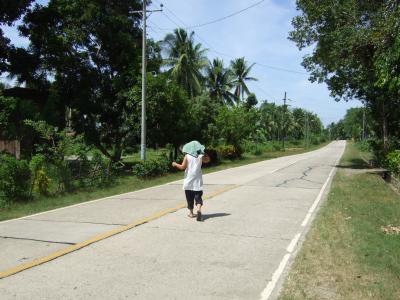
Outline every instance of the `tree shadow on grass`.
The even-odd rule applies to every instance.
[[[220,217],[223,217],[231,215],[232,214],[226,213],[215,213],[213,214],[203,214],[202,217],[202,221],[204,221],[208,219]]]
[[[371,167],[369,164],[362,159],[360,158],[353,158],[355,159],[350,159],[350,160],[336,166],[337,168],[350,169],[360,169],[358,170],[366,169],[370,169]]]

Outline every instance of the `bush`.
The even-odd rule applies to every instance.
[[[272,150],[275,151],[281,151],[282,149],[282,144],[279,142],[272,142]]]
[[[250,153],[257,156],[262,154],[264,152],[265,148],[263,144],[252,142],[249,141],[245,143],[245,147],[244,148],[245,152]]]
[[[89,170],[88,177],[90,185],[96,185],[100,186],[106,184],[110,184],[113,180],[112,174],[114,169],[112,168],[114,167],[109,159],[105,158],[103,155],[98,152],[94,152],[91,160],[88,160],[89,164]]]
[[[0,197],[2,197],[5,202],[9,201],[18,200],[25,200],[30,198],[30,183],[31,173],[27,161],[23,160],[18,160],[13,156],[6,154],[0,154]]]
[[[48,173],[46,170],[46,165],[47,165],[45,156],[41,154],[36,154],[38,155],[33,156],[30,162],[29,161],[29,166],[31,173],[32,177],[31,188],[30,192],[32,195],[32,190],[35,188],[42,195],[47,195],[49,190],[50,178],[48,177]]]
[[[44,168],[42,168],[36,173],[35,177],[34,184],[35,189],[42,195],[48,195],[49,191],[50,181],[51,181],[49,177],[48,177]]]
[[[139,162],[134,166],[133,167],[132,171],[134,175],[140,178],[149,178],[163,175],[167,173],[171,170],[171,163],[167,156],[161,156],[156,159],[153,159]]]
[[[367,140],[362,140],[364,141],[360,141],[356,143],[356,147],[361,151],[363,152],[367,152],[371,151],[371,149],[370,142]]]
[[[392,152],[391,152],[387,155],[385,160],[385,164],[384,164],[387,169],[391,171],[394,175],[399,176],[400,174],[400,150],[396,150]]]
[[[218,147],[218,150],[222,157],[222,158],[227,159],[235,159],[240,158],[243,152],[243,150],[233,145],[224,145]]]

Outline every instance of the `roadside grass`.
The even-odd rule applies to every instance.
[[[400,226],[400,196],[395,192],[377,175],[364,172],[368,166],[364,160],[370,154],[359,152],[353,143],[348,143],[333,182],[331,190],[326,201],[321,208],[312,225],[287,277],[279,297],[280,300],[298,299],[400,299],[400,234],[396,235],[383,234],[382,227],[390,225]]]
[[[28,202],[15,202],[4,208],[0,208],[0,221],[16,218],[66,206],[106,197],[159,185],[178,180],[183,178],[183,174],[180,171],[175,173],[170,173],[165,176],[147,179],[140,179],[135,176],[131,175],[118,176],[113,184],[109,186],[94,188],[83,188],[71,192],[49,197],[39,196],[33,200]],[[301,148],[293,148],[283,151],[266,152],[257,156],[245,153],[241,159],[235,160],[224,160],[219,165],[207,167],[202,170],[204,174],[244,165],[283,156],[298,154],[318,149],[328,144],[327,142],[319,145],[311,147],[307,149]],[[154,150],[151,155],[156,155]]]

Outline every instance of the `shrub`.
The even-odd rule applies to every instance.
[[[257,156],[262,154],[263,153],[265,148],[263,144],[251,142],[247,142],[245,145],[245,149],[244,147],[245,152],[247,152]]]
[[[46,163],[46,158],[44,155],[40,154],[35,154],[31,159],[29,163],[29,167],[31,172],[32,177],[30,193],[31,195],[34,188],[38,190],[40,194],[47,194],[49,186],[50,180],[47,173],[45,169]],[[47,180],[47,188],[46,190],[42,190],[41,188],[45,188],[46,186],[45,180],[46,182]],[[39,173],[40,171],[40,179],[38,179]]]
[[[44,168],[42,168],[35,174],[34,186],[38,191],[41,195],[48,195],[49,191],[50,181],[51,181],[49,177],[48,177]]]
[[[113,178],[112,173],[113,169],[113,165],[109,159],[104,158],[104,156],[98,152],[94,152],[94,153],[91,160],[89,160],[89,172],[88,177],[90,181],[89,183],[92,185],[99,185],[108,184],[112,182]]]
[[[371,151],[371,149],[370,142],[367,140],[364,140],[357,142],[356,145],[359,150],[363,152],[367,152]]]
[[[159,176],[166,174],[167,172],[171,170],[170,161],[166,156],[161,156],[156,159],[153,159],[139,162],[133,167],[132,171],[134,175],[139,177],[142,178],[147,178]]]
[[[282,144],[279,142],[272,142],[272,150],[275,151],[281,151],[282,149]]]
[[[244,152],[238,147],[233,146],[235,145],[224,145],[218,147],[218,150],[222,157],[222,158],[227,159],[236,159],[241,157],[241,154]]]
[[[13,156],[6,154],[0,154],[0,194],[6,202],[16,200],[25,200],[30,198],[30,188],[29,190],[31,174],[27,161],[23,160],[18,160]]]
[[[396,150],[392,152],[391,152],[386,156],[385,163],[385,167],[392,172],[393,172],[393,174],[397,176],[400,175],[400,150]]]
[[[263,152],[263,147],[261,145],[257,145],[257,144],[251,149],[250,153],[257,156],[261,155]]]

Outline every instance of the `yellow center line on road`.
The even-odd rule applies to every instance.
[[[92,244],[108,238],[126,231],[138,226],[149,222],[157,219],[186,207],[186,204],[180,204],[178,206],[164,210],[153,215],[145,218],[117,228],[94,237],[82,242],[76,244],[55,252],[44,257],[36,259],[28,263],[22,264],[19,265],[4,271],[0,272],[0,279],[2,279],[20,272],[34,267],[45,263],[88,246]],[[205,197],[204,196],[204,200],[208,200],[221,194],[238,187],[238,185],[230,185],[214,192]]]

